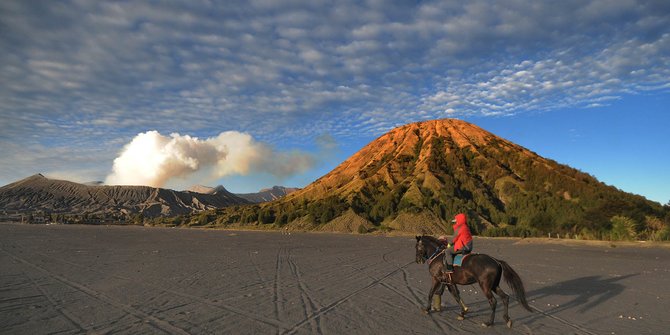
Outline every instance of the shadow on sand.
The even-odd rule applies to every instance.
[[[529,301],[559,296],[562,297],[572,297],[572,300],[563,303],[558,306],[542,311],[546,314],[553,314],[567,310],[575,309],[579,313],[584,313],[604,303],[622,293],[626,287],[625,285],[618,283],[623,280],[639,275],[638,273],[614,277],[590,276],[583,277],[561,282],[552,285],[527,292],[527,297]],[[536,314],[533,316],[528,316],[532,319],[540,316]]]

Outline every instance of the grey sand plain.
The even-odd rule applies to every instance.
[[[429,278],[426,266],[414,263],[414,238],[336,234],[294,233],[133,227],[127,226],[59,226],[0,224],[0,334],[78,334],[82,333],[179,334],[426,334],[452,333],[499,334],[667,334],[670,308],[670,248],[593,245],[586,243],[544,243],[532,240],[475,238],[475,250],[507,261],[523,279],[530,304],[536,312],[530,314],[511,299],[510,314],[515,323],[513,329],[507,329],[502,320],[503,307],[499,299],[495,325],[487,329],[479,325],[489,316],[489,304],[476,285],[460,286],[462,297],[471,310],[465,321],[456,320],[458,308],[449,294],[443,296],[443,310],[425,315],[419,310],[427,301]],[[504,283],[502,288],[511,295],[511,289]]]

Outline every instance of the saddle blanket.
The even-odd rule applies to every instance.
[[[470,254],[465,255],[459,254],[455,256],[453,264],[455,266],[461,266],[463,260],[469,256]]]

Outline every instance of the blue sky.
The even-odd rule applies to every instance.
[[[179,189],[195,183],[222,184],[234,192],[249,192],[276,184],[302,187],[327,172],[370,141],[399,124],[446,117],[461,118],[545,156],[587,172],[609,184],[662,203],[670,201],[669,157],[670,129],[670,2],[664,1],[434,1],[412,2],[390,1],[201,1],[130,2],[94,1],[7,1],[0,1],[0,185],[37,173],[78,181],[113,180],[123,166],[127,175],[146,165],[162,171],[161,185]],[[137,156],[123,156],[150,133],[153,150],[177,150],[165,161],[150,163]],[[232,155],[236,144],[242,153]]]

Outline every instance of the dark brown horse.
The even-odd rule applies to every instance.
[[[443,291],[443,284],[447,286],[454,297],[461,307],[459,319],[463,319],[468,309],[461,300],[459,291],[456,285],[469,285],[477,282],[488,300],[492,311],[489,321],[481,325],[488,327],[494,323],[497,300],[493,295],[493,291],[502,299],[505,309],[503,317],[508,327],[512,328],[512,321],[509,317],[508,310],[509,297],[499,286],[500,281],[503,276],[523,307],[532,312],[526,300],[524,286],[518,274],[505,262],[484,254],[470,254],[463,261],[461,266],[455,266],[452,273],[445,271],[443,260],[445,255],[443,243],[431,236],[416,236],[416,262],[422,264],[428,262],[428,269],[432,279],[432,284],[428,297],[428,305],[424,310],[427,314],[430,310],[432,297],[438,290]]]

